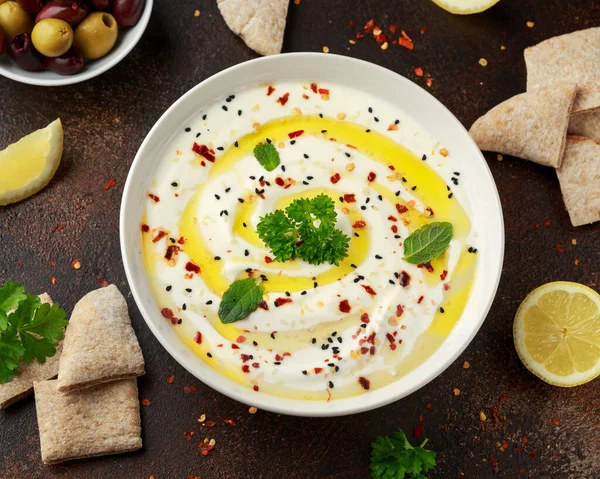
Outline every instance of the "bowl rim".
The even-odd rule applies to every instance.
[[[487,316],[497,293],[502,271],[505,243],[503,213],[497,188],[487,162],[468,132],[456,117],[438,100],[426,90],[400,74],[374,63],[346,56],[313,52],[295,52],[254,59],[234,65],[207,78],[192,88],[172,104],[156,122],[143,141],[132,163],[123,192],[120,215],[120,242],[123,263],[130,288],[141,315],[154,335],[171,356],[191,374],[207,385],[228,397],[245,404],[276,413],[294,416],[317,417],[331,417],[353,414],[371,410],[387,405],[411,394],[429,383],[452,364],[473,340]],[[486,269],[494,272],[493,280],[486,287],[487,296],[481,314],[468,333],[450,345],[451,353],[418,379],[413,386],[379,399],[376,392],[392,387],[398,380],[365,395],[334,400],[330,403],[312,400],[289,399],[258,392],[248,395],[248,388],[243,386],[241,391],[236,391],[238,384],[226,378],[211,368],[200,373],[181,351],[177,350],[152,321],[152,316],[160,316],[158,308],[152,313],[148,310],[144,297],[149,295],[155,301],[149,285],[144,292],[134,278],[133,258],[135,254],[135,246],[127,242],[127,233],[134,224],[139,235],[139,217],[129,223],[127,216],[130,204],[136,201],[132,191],[140,181],[137,172],[141,165],[151,138],[156,135],[173,114],[199,90],[213,83],[217,84],[226,76],[239,74],[240,70],[252,67],[276,71],[267,67],[283,58],[302,59],[321,59],[326,56],[328,61],[345,62],[351,67],[372,69],[373,73],[389,73],[403,85],[409,84],[423,92],[464,134],[464,140],[476,156],[472,161],[479,161],[492,188],[489,192],[492,208],[488,213],[498,225],[494,232],[498,234],[498,251],[494,253],[496,261],[491,264],[486,262]],[[443,348],[460,324],[460,319],[440,346],[412,372],[416,371],[433,358]],[[358,397],[366,399],[360,404],[355,403]],[[473,297],[472,290],[465,311]],[[172,127],[166,126],[166,131],[173,132]],[[473,288],[479,283],[476,278]]]
[[[126,33],[133,32],[126,43],[122,43],[113,51],[109,52],[110,58],[106,63],[96,69],[89,69],[73,75],[62,75],[56,74],[58,78],[32,78],[24,74],[16,73],[6,68],[0,64],[0,76],[3,76],[14,81],[35,86],[62,86],[80,83],[96,77],[104,73],[115,66],[129,54],[138,43],[147,28],[151,14],[154,0],[145,0],[144,10],[137,24],[132,27],[129,27]],[[39,73],[37,72],[26,72],[29,73]]]

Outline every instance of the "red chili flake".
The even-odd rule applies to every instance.
[[[552,418],[552,421],[551,421],[554,426],[559,426],[560,424],[560,420],[556,417]]]
[[[254,391],[257,392],[259,391],[259,387],[258,385],[254,385],[253,388]]]
[[[247,354],[241,354],[240,357],[244,363],[250,360],[251,358],[251,356]]]
[[[202,336],[201,332],[197,331],[196,336],[195,334],[194,340],[197,344],[201,344],[202,342]]]
[[[240,348],[237,344],[233,343],[232,342],[231,347],[232,349],[239,350]]]
[[[276,180],[274,180],[277,185],[283,187],[285,184],[284,180],[280,177],[279,176],[274,179]]]
[[[527,437],[523,437],[522,439],[522,443],[524,444],[528,444],[529,441]]]
[[[343,197],[345,202],[350,203],[356,202],[355,194],[344,194]]]
[[[371,19],[365,24],[364,28],[365,32],[370,33],[372,32],[375,27],[375,24],[373,19]]]
[[[318,88],[317,84],[313,82],[310,86],[312,91],[315,93],[318,93]]]
[[[402,316],[404,310],[402,305],[398,304],[396,307],[396,316],[398,317]]]
[[[328,95],[330,94],[330,90],[329,89],[319,88],[318,91],[318,93],[324,95]]]
[[[531,459],[535,459],[536,457],[537,456],[535,451],[530,451],[528,454]]]
[[[182,236],[178,239],[177,243],[182,245],[185,244],[185,240],[183,236]]]
[[[352,20],[351,20],[348,25],[351,29],[352,28],[355,26],[355,22]]]
[[[393,25],[389,25],[388,28],[389,29],[391,33],[396,33],[397,28],[396,26],[392,24]]]
[[[63,227],[62,225],[58,225],[55,229],[55,231],[60,231],[64,228]]]
[[[397,124],[390,124],[387,129],[389,131],[397,131],[399,128]]]
[[[321,373],[323,370],[323,368],[314,368],[314,373],[317,374]]]
[[[365,285],[361,284],[361,285],[365,290],[368,294],[373,295],[373,296],[377,294],[376,291],[374,291],[372,287],[368,285]]]
[[[267,311],[269,310],[269,308],[267,302],[263,300],[259,305],[258,307]]]
[[[283,356],[281,356],[281,355],[277,353],[275,356],[275,360],[277,361],[281,361],[283,360]]]
[[[269,86],[267,92],[267,96],[270,96],[275,90],[275,88],[271,86]]]
[[[277,102],[281,104],[283,107],[288,102],[290,93],[285,93],[283,96],[278,98]]]
[[[390,36],[384,34],[380,34],[375,36],[375,39],[377,43],[383,43],[390,40]]]
[[[402,270],[399,274],[399,280],[400,284],[402,287],[406,287],[410,285],[410,281],[411,277],[410,276],[407,272],[403,271]]]
[[[556,248],[557,252],[560,253],[564,253],[565,251],[564,247],[558,244],[557,243]]]
[[[259,368],[260,366],[261,365],[257,362],[253,362],[255,363],[252,363],[252,367],[255,368]]]
[[[424,34],[426,31],[427,30],[426,27],[422,27],[420,31],[421,34]]]
[[[99,277],[98,279],[98,283],[102,288],[107,287],[111,284],[103,278],[101,277]]]
[[[423,432],[424,428],[423,424],[420,424],[416,426],[413,432],[414,437],[418,438],[422,437]]]
[[[344,313],[348,313],[351,311],[351,307],[349,304],[348,300],[342,300],[339,304],[339,310]]]
[[[168,384],[172,384],[174,381],[175,377],[176,376],[173,375],[169,376],[166,380],[166,381]]]
[[[417,303],[418,304],[419,304],[423,301],[424,297],[425,296],[421,295],[418,300]]]
[[[430,89],[432,86],[432,82],[433,82],[432,78],[427,78],[426,80],[426,84]]]
[[[144,232],[149,232],[150,229],[149,225],[145,224],[142,224],[141,227],[141,231]]]
[[[397,225],[393,225],[391,226],[391,230],[393,233],[397,233],[398,231],[398,227]]]
[[[224,419],[224,421],[223,422],[232,426],[236,426],[236,421],[232,419]]]
[[[413,50],[414,49],[414,45],[412,41],[404,37],[400,37],[398,41],[399,45],[409,50]]]
[[[429,217],[433,217],[434,216],[434,212],[432,208],[430,207],[426,207],[425,210],[429,213]]]
[[[432,265],[428,262],[429,263],[420,264],[416,267],[421,268],[423,268],[427,270],[430,273],[434,272],[434,269]]]
[[[206,420],[203,424],[202,422],[202,427],[211,428],[213,428],[215,425],[216,427],[216,422],[212,420]]]
[[[237,343],[244,343],[246,341],[246,337],[242,335],[240,335],[236,340]]]
[[[358,220],[352,225],[353,227],[358,229],[366,227],[366,222],[362,220]]]
[[[273,260],[270,256],[266,255],[264,258],[265,262],[268,264],[272,262]]]
[[[376,178],[376,174],[374,172],[370,172],[368,175],[367,180],[370,182],[374,181]]]
[[[214,445],[211,445],[208,443],[201,442],[199,446],[200,451],[201,455],[206,456],[208,456],[211,450],[212,451],[214,449]]]
[[[155,243],[159,241],[163,238],[167,236],[168,233],[166,231],[160,230],[157,234],[152,240],[153,243]]]
[[[184,389],[184,392],[189,393],[195,393],[197,390],[198,389],[194,386],[186,386],[182,389]]]
[[[422,68],[418,67],[417,66],[414,70],[415,75],[419,77],[423,77],[423,72]]]
[[[362,376],[358,378],[358,381],[360,385],[363,389],[368,390],[370,389],[370,381],[364,377],[363,378]]]
[[[333,176],[331,176],[330,180],[332,184],[336,184],[341,178],[339,173],[335,173]]]
[[[104,187],[104,190],[107,191],[109,190],[116,185],[116,183],[115,179],[109,179],[106,183]]]
[[[275,305],[278,307],[288,303],[291,303],[293,299],[289,298],[280,297],[275,300]]]
[[[442,275],[441,273],[440,278],[443,282],[446,279],[448,272],[447,270],[443,270]]]
[[[431,411],[433,410],[433,407],[431,403],[428,403],[426,406],[427,409]]]
[[[408,211],[408,207],[406,205],[400,204],[395,204],[396,208],[399,214],[403,214],[407,212]]]
[[[366,312],[361,315],[361,319],[360,317],[362,323],[369,323],[370,321],[368,313],[367,314]]]
[[[356,38],[358,39],[362,39],[364,36],[364,34],[360,32],[357,32],[356,34]]]
[[[192,438],[192,436],[196,433],[194,432],[190,432],[186,430],[184,430],[184,434],[188,442],[190,442]]]
[[[153,194],[149,193],[148,196],[150,199],[156,203],[158,203],[160,200],[161,199],[157,196]]]
[[[386,333],[386,337],[390,343],[390,348],[391,350],[395,350],[397,346],[396,346],[394,338],[390,333]]]
[[[301,136],[304,132],[304,130],[299,130],[292,132],[288,133],[288,137],[291,139],[297,138],[297,137]]]
[[[170,320],[171,324],[175,325],[178,321],[178,318],[174,316],[174,315],[173,311],[169,308],[162,308],[161,313],[166,319]]]
[[[181,250],[179,246],[175,245],[169,245],[164,256],[165,259],[170,260],[174,257],[173,256],[178,254],[180,250]]]
[[[250,369],[249,365],[245,364],[241,366],[241,368],[244,373],[249,373],[250,371]]]
[[[500,417],[498,409],[496,408],[490,407],[489,410],[492,417],[493,423],[493,424],[497,425],[501,424],[502,420],[502,418]]]
[[[147,398],[146,400],[145,398],[141,400],[141,403],[142,405],[147,407],[151,405],[151,403]]]
[[[200,273],[201,269],[199,266],[190,261],[188,261],[185,266],[185,269],[188,271],[196,273]]]
[[[367,347],[361,347],[360,349],[360,353],[364,355],[368,353],[369,352],[369,348]]]
[[[215,159],[214,152],[211,150],[205,145],[200,145],[194,142],[192,149],[193,151],[203,157],[207,160],[214,163]]]

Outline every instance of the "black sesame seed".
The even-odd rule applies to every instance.
[[[209,351],[207,354],[207,357],[212,358],[212,355]]]
[[[169,239],[171,243],[175,243],[175,239],[173,238],[169,238]]]
[[[363,323],[359,326],[364,329],[367,327],[367,324]]]
[[[303,370],[302,373],[303,375],[307,375],[307,371],[305,370]]]
[[[404,177],[402,177],[402,180],[405,184],[407,181],[408,180]]]
[[[426,161],[427,159],[427,158],[426,154],[423,154],[422,157],[422,161]]]
[[[339,366],[335,366],[335,372],[338,372],[339,370]]]
[[[206,120],[207,116],[205,113],[202,118],[204,120]]]
[[[291,140],[290,143],[292,145],[294,145],[296,142],[296,140]]]
[[[187,305],[184,303],[183,302],[182,309],[185,310],[187,309]]]
[[[277,361],[273,363],[275,364],[273,365],[279,365],[282,363],[278,361]]]
[[[373,113],[373,111],[372,107],[369,107],[368,109],[369,113]]]
[[[343,197],[341,196],[340,195],[339,200],[342,204],[344,201]]]
[[[307,178],[309,181],[313,179],[315,177],[311,176],[307,176]]]
[[[356,237],[360,237],[359,233],[355,232],[354,233],[355,238]]]
[[[323,118],[323,114],[321,113],[319,113],[319,117],[322,119]]]
[[[323,134],[328,132],[326,131],[328,130],[321,130],[321,134],[322,132]]]
[[[166,291],[171,291],[172,287],[173,286],[169,285],[165,287]]]
[[[256,178],[257,177],[253,176],[248,177],[252,180],[256,180]]]
[[[345,152],[346,157],[350,158],[351,156],[351,154],[347,152]]]
[[[456,172],[455,170],[454,175],[459,176],[460,176],[460,172]]]
[[[382,259],[382,256],[378,255],[375,255],[375,258],[378,259]]]
[[[450,193],[448,196],[449,200],[450,199],[453,197],[453,193]]]
[[[330,343],[333,343],[333,339],[330,337],[328,339],[327,337],[327,341]]]
[[[313,287],[316,288],[318,287],[318,283],[316,281],[313,283]]]
[[[316,343],[316,338],[313,337],[311,341],[313,345],[314,344]]]
[[[322,344],[321,347],[322,350],[327,350],[329,348],[329,344]]]
[[[337,347],[332,347],[332,351],[334,354],[338,354],[339,352],[339,348]]]
[[[253,345],[256,346],[258,346],[258,343],[255,341],[253,341]]]
[[[247,249],[245,249],[244,254],[246,257],[249,256],[250,253],[249,252]]]
[[[234,145],[236,148],[239,147],[239,144],[237,140],[234,144]]]
[[[334,384],[330,381],[328,382],[329,388],[334,388]]]
[[[382,195],[378,195],[378,199],[381,201],[383,201],[383,199]]]
[[[222,259],[221,258],[220,256],[216,256],[215,255],[214,260],[218,261]]]
[[[268,277],[267,279],[266,275],[262,274],[260,275],[262,280],[264,281],[268,281]]]
[[[377,122],[379,122],[379,119],[376,117],[374,117],[374,120]]]
[[[178,183],[177,182],[173,182],[172,181],[171,186],[176,187],[178,186]]]
[[[238,110],[238,116],[241,116],[242,114],[242,110]]]
[[[217,200],[220,200],[220,196],[217,194],[214,195]]]
[[[239,203],[244,203],[244,199],[240,198],[238,198]]]
[[[206,305],[210,305],[214,302],[212,300],[208,300],[207,302],[206,300]]]
[[[396,284],[395,281],[394,281],[390,279],[389,282],[390,284],[395,285]]]
[[[397,118],[394,123],[396,125],[398,125],[400,122]]]
[[[412,187],[411,190],[414,191],[418,188],[417,187],[416,185]]]
[[[252,271],[252,268],[246,268],[245,272],[248,273]]]
[[[400,239],[402,237],[399,235],[394,235],[395,240],[396,239]]]
[[[222,151],[224,151],[224,147],[217,147],[217,150]]]
[[[178,326],[180,324],[182,324],[182,320],[180,317],[177,322]]]
[[[270,335],[272,339],[275,339],[275,333],[271,333],[271,335]]]
[[[363,210],[363,211],[367,209],[367,207],[363,205],[361,206],[361,210]]]
[[[469,247],[468,250],[469,253],[473,253],[473,247]]]
[[[478,249],[477,251],[477,248],[474,248],[473,251],[473,253],[477,253]]]
[[[304,186],[305,185],[309,185],[309,182],[307,181],[303,181]]]
[[[338,338],[337,336],[337,341],[340,343],[344,342],[343,341],[343,339],[340,335]]]
[[[395,194],[396,197],[399,197],[401,192],[402,191],[397,191]]]
[[[286,170],[285,169],[285,165],[281,165],[281,169],[284,173]]]
[[[193,292],[192,291],[192,289],[190,288],[186,288],[185,291],[189,293]]]
[[[309,157],[310,156],[305,153],[304,155],[303,155],[305,159],[308,159]]]
[[[224,111],[228,111],[228,110],[227,106],[223,105],[222,108]]]
[[[370,133],[371,131],[371,129],[367,129],[366,132],[366,133]]]
[[[328,363],[327,365],[330,367],[334,367],[336,365],[333,363]]]
[[[243,223],[243,227],[247,227],[247,225],[244,221]]]
[[[358,277],[360,280],[364,280],[366,278],[362,275],[358,275]]]
[[[301,295],[306,295],[307,293],[307,291],[303,291],[302,290]]]
[[[231,97],[227,97],[229,98],[226,98],[226,102],[228,103],[231,102],[232,98],[231,100]]]
[[[226,193],[230,192],[231,188],[232,187],[227,187],[225,190]]]
[[[264,176],[262,176],[259,178],[259,182],[262,182],[264,180]]]
[[[334,337],[337,335],[337,331],[335,331],[331,333],[331,336]]]
[[[356,265],[352,263],[351,266],[351,267],[355,269],[358,267]]]
[[[287,291],[286,290],[285,295],[288,297],[292,296],[291,295],[291,293]]]
[[[445,311],[443,307],[440,307],[440,313],[443,313],[441,314],[445,313]]]
[[[191,130],[191,128],[187,127],[185,128],[185,132],[190,132]]]
[[[197,138],[201,136],[201,134],[199,131],[196,135],[196,139]]]

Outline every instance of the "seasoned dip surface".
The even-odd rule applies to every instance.
[[[471,230],[468,201],[460,185],[461,162],[410,119],[410,112],[401,112],[375,97],[340,85],[304,83],[262,85],[237,92],[204,107],[167,143],[147,197],[141,229],[146,267],[160,311],[190,349],[218,372],[254,390],[290,398],[326,400],[362,394],[398,379],[427,359],[445,339],[463,311],[473,282],[476,259],[475,233]],[[339,228],[351,238],[348,257],[337,265],[311,265],[301,260],[276,262],[255,231],[260,218],[298,198],[311,198],[324,192],[335,201]],[[403,242],[411,232],[432,221],[451,221],[455,234],[445,255],[429,264],[416,266],[403,261]],[[246,319],[224,326],[217,315],[221,297],[233,281],[251,276],[260,279],[265,289],[264,303]],[[282,163],[270,173],[253,156],[254,146],[268,139],[277,147]]]

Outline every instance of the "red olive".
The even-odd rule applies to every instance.
[[[5,52],[7,44],[7,37],[1,27],[0,29],[0,57]]]
[[[41,10],[43,5],[41,0],[17,0],[18,3],[22,6],[24,10],[33,15],[37,14]]]
[[[26,33],[15,35],[10,44],[9,53],[15,63],[21,68],[28,71],[42,71],[45,69],[44,64],[44,58],[34,47],[30,35]]]
[[[78,73],[83,68],[84,62],[82,55],[74,49],[70,49],[68,52],[58,57],[50,58],[46,58],[45,63],[46,68],[62,75],[70,75]]]
[[[87,5],[84,2],[76,0],[72,0],[68,3],[61,3],[54,0],[45,5],[43,9],[38,14],[35,20],[37,24],[39,21],[50,18],[54,18],[62,20],[73,26],[78,24],[87,15],[88,9]]]
[[[110,6],[110,0],[89,0],[92,5],[98,10],[107,10]]]
[[[128,27],[136,25],[139,20],[144,9],[145,0],[114,0],[112,9],[112,13],[120,27]]]

